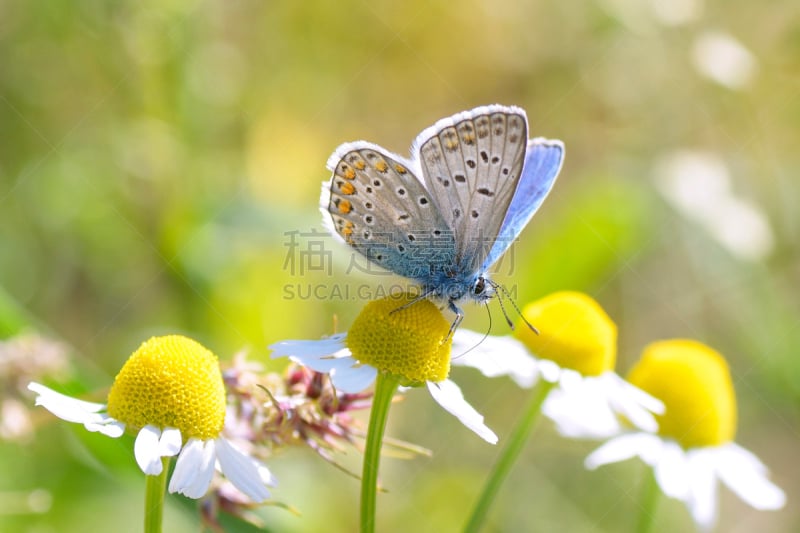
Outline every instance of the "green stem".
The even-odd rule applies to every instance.
[[[361,488],[360,532],[365,533],[372,533],[375,529],[375,518],[378,474],[383,438],[391,402],[399,383],[395,377],[382,373],[378,373],[371,410],[366,445],[364,455]]]
[[[639,533],[649,533],[652,529],[659,499],[660,491],[653,469],[648,468],[648,472],[646,478],[643,482],[640,505],[640,511],[636,531]]]
[[[473,533],[479,531],[500,488],[522,450],[536,422],[541,411],[541,407],[548,394],[556,384],[542,380],[534,390],[527,406],[519,422],[510,435],[484,487],[482,494],[474,508],[471,516],[464,529],[465,532]]]
[[[164,499],[167,475],[169,469],[170,457],[162,457],[162,470],[161,474],[155,476],[146,474],[145,517],[144,529],[145,533],[161,533],[162,529]]]

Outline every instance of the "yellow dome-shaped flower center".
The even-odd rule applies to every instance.
[[[538,335],[525,324],[521,322],[515,330],[515,335],[539,358],[553,361],[563,368],[573,369],[585,376],[595,376],[612,369],[615,365],[617,332],[616,326],[597,302],[587,295],[579,292],[564,291],[551,294],[526,306],[523,310],[523,317],[540,331]]]
[[[108,413],[135,431],[149,424],[160,428],[173,427],[179,429],[184,439],[194,437],[204,440],[218,437],[223,427],[226,403],[225,391],[217,357],[207,349],[195,341],[178,335],[151,338],[142,344],[126,362],[116,377],[109,394],[108,403]]]
[[[347,335],[346,343],[354,358],[361,363],[370,365],[381,372],[396,375],[415,383],[430,381],[436,382],[444,380],[449,372],[452,337],[443,343],[449,332],[450,325],[436,306],[428,300],[421,300],[403,309],[399,308],[415,299],[412,295],[404,294],[400,296],[391,296],[368,303],[355,320]]]
[[[736,426],[736,399],[727,363],[720,354],[702,343],[691,340],[676,339],[654,342],[646,347],[640,360],[631,370],[628,377],[630,382],[664,402],[666,413],[657,417],[661,435],[675,439],[685,448],[717,446],[733,440]]]

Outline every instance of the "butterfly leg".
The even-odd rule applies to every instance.
[[[448,309],[455,314],[455,318],[451,324],[447,337],[441,342],[443,343],[447,342],[451,338],[455,331],[461,323],[464,317],[463,311],[455,304],[453,300],[448,301]]]
[[[426,299],[434,294],[434,290],[429,290],[424,292],[412,300],[392,310],[391,310],[389,314],[392,314],[396,312],[401,311],[413,305],[422,300]]]

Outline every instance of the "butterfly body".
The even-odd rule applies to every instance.
[[[528,126],[524,111],[516,107],[493,105],[475,108],[441,120],[421,133],[413,143],[410,159],[403,158],[376,145],[362,141],[342,144],[329,158],[328,167],[333,173],[331,181],[323,184],[321,207],[326,223],[333,232],[373,263],[419,283],[421,287],[421,298],[431,297],[444,301],[459,320],[463,315],[457,303],[467,298],[482,303],[492,298],[496,285],[486,273],[517,237],[551,189],[561,165],[564,150],[561,141],[527,138]]]

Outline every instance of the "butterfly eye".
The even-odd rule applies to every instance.
[[[486,285],[485,280],[483,277],[479,277],[476,282],[473,288],[473,291],[475,295],[480,295],[484,293],[486,288]]]

